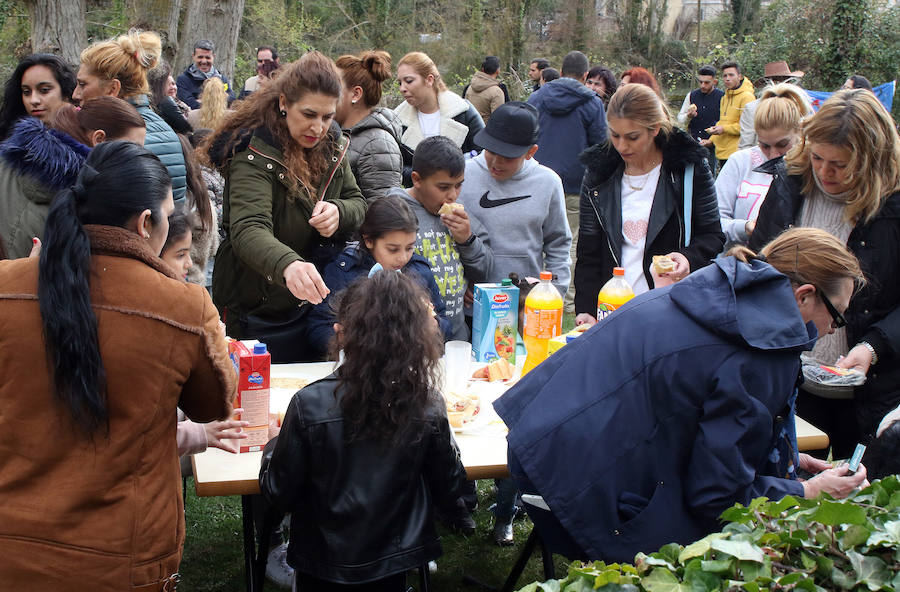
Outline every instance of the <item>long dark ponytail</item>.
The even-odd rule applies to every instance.
[[[102,426],[108,427],[108,413],[106,405],[106,374],[99,347],[97,324],[90,297],[90,272],[91,260],[90,241],[83,225],[92,224],[124,227],[128,221],[149,208],[152,223],[158,223],[162,215],[160,207],[170,188],[170,179],[164,165],[151,153],[131,142],[115,141],[99,144],[87,159],[74,186],[57,194],[49,209],[39,263],[38,295],[44,338],[57,396],[69,409],[76,424],[91,436]]]

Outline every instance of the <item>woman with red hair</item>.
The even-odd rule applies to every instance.
[[[652,73],[646,69],[641,67],[633,67],[622,74],[622,84],[634,83],[638,84],[642,84],[652,89],[661,99],[665,100],[660,88],[659,84]]]

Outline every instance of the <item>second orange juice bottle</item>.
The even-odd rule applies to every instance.
[[[634,292],[624,276],[625,272],[624,268],[616,267],[613,271],[613,277],[603,285],[598,295],[597,322],[601,321],[608,316],[615,310],[620,307],[635,296]]]
[[[530,291],[525,302],[525,318],[523,332],[523,338],[527,353],[526,361],[522,373],[524,375],[548,357],[549,340],[561,334],[563,313],[563,300],[559,292],[551,282],[552,274],[547,271],[541,271],[540,276],[541,282]]]

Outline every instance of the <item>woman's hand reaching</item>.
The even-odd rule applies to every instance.
[[[284,275],[285,284],[292,294],[298,299],[308,301],[313,304],[321,303],[330,291],[313,263],[294,261],[285,268]]]
[[[207,446],[218,448],[233,453],[238,453],[240,446],[238,440],[248,438],[247,434],[243,433],[243,428],[250,426],[249,422],[235,419],[244,409],[238,408],[234,410],[230,419],[221,421],[215,421],[203,424],[207,439]]]

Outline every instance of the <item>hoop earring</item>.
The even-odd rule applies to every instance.
[[[282,109],[280,110],[280,114],[282,117],[286,117],[287,113],[286,110]]]

